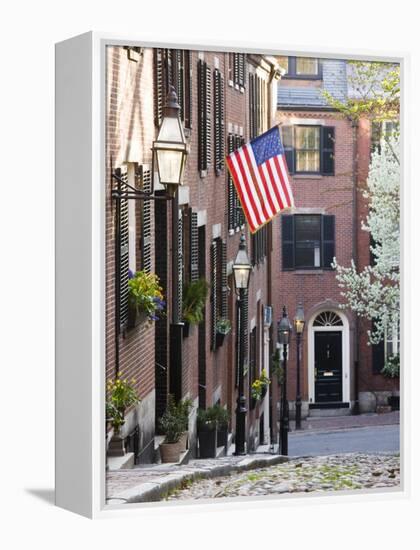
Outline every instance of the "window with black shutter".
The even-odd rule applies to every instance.
[[[184,265],[183,242],[183,216],[182,209],[179,210],[178,225],[178,263],[177,261],[178,269],[177,277],[178,293],[178,301],[177,305],[178,309],[178,318],[182,319],[183,294],[184,278]]]
[[[228,319],[228,292],[227,267],[227,244],[220,238],[216,238],[211,245],[211,295],[212,319],[211,342],[211,349],[216,349],[217,345],[216,332],[217,334],[217,321],[220,319]]]
[[[254,266],[262,263],[267,255],[267,246],[268,240],[267,236],[268,228],[268,223],[258,230],[253,234],[251,236],[251,261]]]
[[[228,54],[228,64],[229,80],[229,84],[242,92],[243,92],[246,84],[245,82],[246,66],[246,54],[236,52]]]
[[[155,111],[155,125],[159,126],[161,122],[163,113],[163,109],[169,89],[169,85],[173,85],[175,89],[180,107],[180,116],[186,128],[192,128],[191,120],[192,118],[191,110],[192,100],[192,78],[191,51],[187,50],[154,48],[154,57]]]
[[[331,264],[335,254],[335,216],[314,214],[299,214],[295,215],[282,215],[282,258],[283,270],[304,269],[332,269]]]
[[[129,269],[129,231],[128,208],[128,200],[120,198],[116,202],[116,297],[117,322],[120,332],[124,331],[127,325],[128,317],[128,291]],[[128,182],[127,169],[120,168],[115,171],[118,178],[118,189],[123,192],[128,191]]]
[[[249,374],[248,378],[249,382],[249,401],[251,409],[255,408],[256,400],[252,398],[251,388],[254,381],[258,378],[257,369],[257,327],[254,327],[250,334],[249,341]]]
[[[152,210],[153,206],[152,201],[145,200],[140,202],[141,208],[141,222],[140,243],[141,265],[141,269],[151,274],[152,269]],[[152,173],[149,165],[140,165],[138,171],[139,187],[146,193],[152,193]]]
[[[197,213],[190,210],[190,233],[189,237],[190,243],[190,281],[193,282],[199,280],[199,244],[198,217]]]
[[[245,218],[241,204],[230,173],[227,170],[228,190],[228,227],[231,232],[239,230],[245,224]],[[229,133],[228,136],[228,155],[244,144],[244,138],[240,135]]]
[[[379,374],[383,368],[385,363],[385,343],[383,339],[378,344],[372,344],[372,370],[374,374]],[[372,322],[372,332],[375,328],[375,319]]]
[[[201,176],[205,176],[211,165],[211,72],[209,67],[205,61],[199,58],[198,63],[198,149],[198,167]]]
[[[225,140],[224,131],[224,79],[222,74],[219,69],[215,69],[214,74],[214,141],[215,145],[214,149],[215,153],[215,172],[217,176],[224,170],[224,138]]]
[[[312,125],[303,125],[287,126],[281,127],[282,141],[289,173],[294,174],[319,174],[327,176],[332,176],[335,172],[335,128]]]

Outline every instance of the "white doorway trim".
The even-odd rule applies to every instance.
[[[331,307],[327,307],[317,311],[310,319],[308,325],[308,391],[309,403],[315,403],[315,352],[314,348],[315,344],[315,332],[342,332],[342,398],[343,402],[350,402],[350,360],[349,323],[347,317],[339,310]],[[339,316],[342,321],[343,325],[323,326],[314,326],[313,324],[318,315],[325,311],[332,311]]]

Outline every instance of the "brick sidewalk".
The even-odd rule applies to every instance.
[[[338,429],[344,429],[366,427],[373,426],[394,425],[398,425],[400,421],[400,415],[399,411],[393,411],[393,412],[381,414],[372,413],[368,414],[354,415],[335,417],[309,418],[306,420],[302,421],[302,434],[312,431],[326,431]],[[290,421],[290,429],[294,431],[295,425],[294,421]]]

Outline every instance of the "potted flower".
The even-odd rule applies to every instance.
[[[134,274],[129,270],[128,291],[129,289],[128,300],[129,309],[128,312],[128,329],[133,328],[146,319],[150,322],[156,321],[162,316],[165,305],[162,287],[160,285],[159,279],[157,275],[152,273],[148,273],[144,271],[138,271]]]
[[[217,447],[223,446],[225,448],[225,452],[227,451],[228,439],[228,427],[229,415],[228,410],[219,404],[215,404],[212,408],[217,422]]]
[[[217,449],[217,414],[212,407],[205,409],[199,409],[197,416],[197,428],[199,444],[200,458],[215,458]]]
[[[208,292],[208,284],[206,280],[201,278],[192,282],[185,286],[183,293],[183,310],[184,332],[184,336],[188,336],[190,324],[198,324],[203,321],[203,316],[205,304]]]
[[[385,363],[381,373],[386,377],[393,379],[399,378],[400,370],[400,357],[398,353],[389,357]],[[400,405],[400,401],[398,393],[396,390],[393,390],[392,395],[388,398],[388,402],[392,409],[393,410],[399,410]]]
[[[159,445],[160,454],[162,463],[178,462],[179,460],[181,449],[180,441],[181,435],[185,428],[185,424],[181,421],[183,420],[179,413],[179,409],[172,395],[169,395],[167,407],[165,412],[159,422],[161,428],[165,436],[165,440]]]
[[[122,379],[119,374],[114,381],[108,381],[107,388],[109,397],[106,403],[106,411],[107,419],[110,423],[113,429],[113,434],[108,449],[108,456],[124,456],[125,452],[123,439],[120,432],[122,426],[125,422],[125,413],[128,408],[140,402],[135,389],[132,384],[135,382],[134,378],[131,385],[127,379]]]
[[[225,318],[219,318],[216,323],[216,343],[217,347],[219,347],[223,344],[225,336],[229,334],[231,330],[231,322],[229,319]]]
[[[270,384],[270,380],[267,376],[267,373],[265,369],[262,369],[260,376],[252,383],[251,388],[251,395],[254,400],[258,401],[264,398],[267,391],[268,385]]]

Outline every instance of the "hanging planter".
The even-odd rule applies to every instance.
[[[136,327],[143,322],[147,320],[151,323],[160,319],[164,314],[165,305],[162,287],[160,285],[159,279],[156,274],[139,271],[133,274],[130,270],[129,275],[128,288],[129,292],[128,307],[128,328],[131,329]]]
[[[223,345],[225,338],[231,331],[231,322],[229,319],[223,318],[219,318],[216,323],[216,347],[219,347]]]

